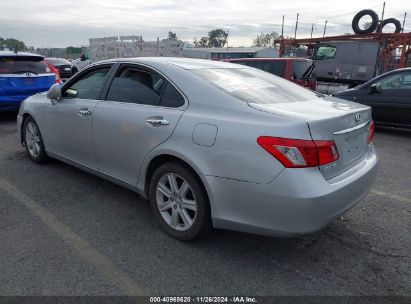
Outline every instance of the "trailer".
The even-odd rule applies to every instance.
[[[279,57],[307,57],[315,61],[317,81],[317,91],[329,94],[356,86],[369,80],[380,74],[396,69],[411,66],[411,33],[372,33],[368,34],[361,34],[323,37],[317,38],[287,39],[279,39],[274,42],[279,48]]]

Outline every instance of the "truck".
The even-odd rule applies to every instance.
[[[300,39],[280,39],[278,42],[280,50],[280,57],[290,57],[297,56],[309,58],[314,60],[315,64],[317,84],[317,91],[323,93],[328,94],[354,87],[367,81],[383,73],[396,69],[405,67],[411,63],[411,33],[372,33],[370,34],[362,34]]]

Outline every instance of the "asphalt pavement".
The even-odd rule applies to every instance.
[[[376,129],[375,144],[381,160],[378,178],[371,193],[341,219],[336,220],[323,230],[313,235],[288,239],[264,237],[216,229],[208,238],[191,243],[179,242],[169,237],[162,231],[152,215],[148,203],[133,192],[58,161],[53,161],[45,165],[39,165],[30,161],[18,140],[15,114],[0,114],[0,295],[77,295],[229,295],[259,296],[274,295],[311,295],[338,296],[349,295],[394,296],[411,296],[411,132]]]

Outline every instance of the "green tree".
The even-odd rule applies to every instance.
[[[194,39],[194,44],[196,48],[205,48],[209,46],[209,38],[207,37],[202,37],[200,40]]]
[[[0,50],[4,50],[6,48],[10,50],[24,51],[28,49],[27,48],[24,42],[13,38],[8,38],[6,39],[0,38]]]
[[[173,40],[177,40],[177,34],[171,31],[169,31],[168,34],[168,39]]]
[[[253,46],[260,47],[273,47],[274,45],[274,41],[280,37],[280,35],[279,34],[275,32],[270,32],[272,33],[265,33],[267,34],[262,33],[256,36],[253,40]]]
[[[227,43],[228,33],[222,29],[215,29],[209,32],[208,33],[208,46],[211,47],[225,47],[223,46]]]

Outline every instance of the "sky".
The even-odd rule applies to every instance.
[[[285,24],[284,35],[294,36],[296,16],[299,12],[299,22],[297,38],[309,37],[314,22],[314,37],[322,36],[325,20],[328,20],[327,35],[352,33],[351,20],[357,11],[371,7],[381,16],[384,1],[358,0],[238,0],[130,0],[123,1],[105,0],[1,0],[0,19],[0,37],[5,38],[11,37],[24,41],[28,46],[47,47],[88,46],[88,38],[106,37],[120,35],[142,35],[145,41],[166,38],[168,31],[176,32],[179,39],[191,42],[196,38],[207,36],[208,31],[219,27],[229,32],[229,46],[251,46],[254,37],[260,33],[276,32],[281,33],[282,16],[285,15]],[[386,0],[385,18],[395,17],[403,22],[404,12],[408,12],[405,24],[405,32],[411,32],[411,0]]]

